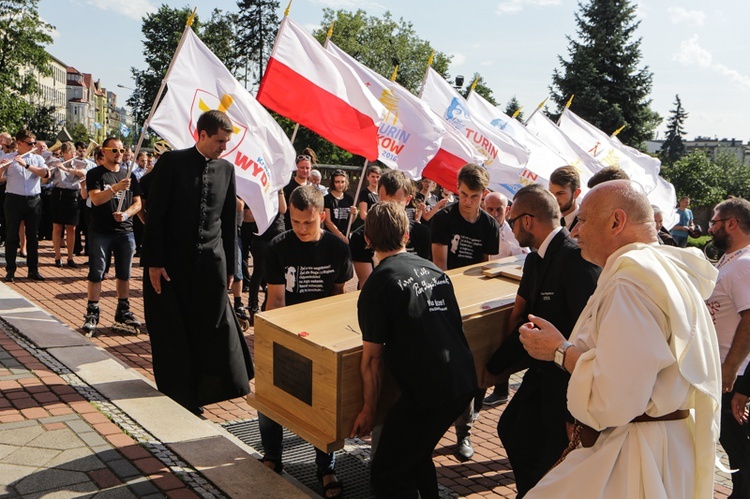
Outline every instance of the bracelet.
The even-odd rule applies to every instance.
[[[27,170],[28,170],[30,166],[29,164],[25,164],[24,168]]]
[[[116,196],[117,192],[114,190],[114,186],[110,185],[109,188],[110,191],[112,192],[113,196]]]

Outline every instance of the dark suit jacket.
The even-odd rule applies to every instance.
[[[565,420],[567,416],[566,393],[569,375],[550,362],[531,360],[520,342],[517,325],[511,334],[490,360],[487,367],[490,372],[497,374],[507,371],[520,363],[530,366],[521,386],[505,411],[498,426],[498,433],[506,449],[517,480],[519,497],[535,485],[560,456],[567,443]],[[564,227],[552,240],[542,260],[535,252],[527,257],[518,294],[526,300],[523,322],[530,313],[548,320],[558,328],[567,339],[570,335],[577,319],[595,288],[601,269],[583,259],[575,241]]]

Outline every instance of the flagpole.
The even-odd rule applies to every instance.
[[[421,84],[418,96],[421,100],[423,94],[424,88],[426,84],[426,80],[428,76],[429,72],[429,70],[432,64],[434,59],[435,51],[432,51],[427,63],[427,66],[423,80]]]
[[[529,122],[532,117],[543,107],[546,102],[548,98],[545,98],[537,107],[531,114],[523,123],[525,125]]]
[[[362,172],[360,178],[354,200],[354,206],[357,207],[358,205],[359,195],[361,191],[363,182],[369,162],[367,159],[365,159]],[[351,228],[353,223],[353,217],[350,216],[346,233],[347,240],[349,237],[351,232]],[[359,216],[359,213],[356,214]]]
[[[161,82],[161,84],[148,115],[143,125],[139,139],[134,152],[134,157],[137,158],[139,153],[152,118],[158,103],[165,90],[167,80],[171,74],[172,69],[177,56],[180,52],[184,43],[187,34],[193,23],[197,8],[196,6],[188,19],[179,42],[166,73]],[[128,167],[126,178],[130,179],[135,162],[135,160]],[[125,197],[126,196],[122,196],[119,201],[117,211],[121,212]]]
[[[558,119],[556,124],[559,126],[564,112],[565,112],[565,110],[569,109],[572,103],[574,96],[574,94],[572,94],[568,101],[566,103],[565,107],[563,111],[560,115]]]

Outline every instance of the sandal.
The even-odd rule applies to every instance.
[[[318,470],[317,475],[318,479],[323,487],[323,497],[330,498],[338,498],[343,496],[343,482],[336,480],[324,485],[324,477],[333,475],[335,478],[335,470],[328,468],[323,470]],[[333,495],[328,495],[328,492],[336,490],[337,488],[339,492]]]
[[[281,474],[283,470],[283,465],[280,461],[273,459],[265,457],[264,457],[259,460],[262,464],[268,462],[273,464],[273,467],[271,467],[265,466],[272,470],[278,474]]]

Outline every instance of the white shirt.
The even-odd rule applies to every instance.
[[[516,255],[529,253],[529,249],[521,247],[515,237],[512,230],[506,220],[500,227],[499,234],[500,236],[499,253],[495,255],[491,255],[488,259],[494,260]]]
[[[575,207],[577,208],[571,212],[563,217],[565,220],[565,227],[569,230],[575,219],[578,215],[579,211],[579,207]]]
[[[538,249],[537,253],[540,258],[544,258],[547,249],[552,240],[562,229],[561,225],[549,233]]]
[[[711,314],[718,338],[721,360],[724,362],[731,346],[736,330],[741,318],[739,313],[750,308],[750,248],[746,247],[729,254],[725,254],[717,264],[719,271],[717,283],[712,294],[706,303]],[[746,358],[741,365],[738,372],[743,373],[750,358]]]

